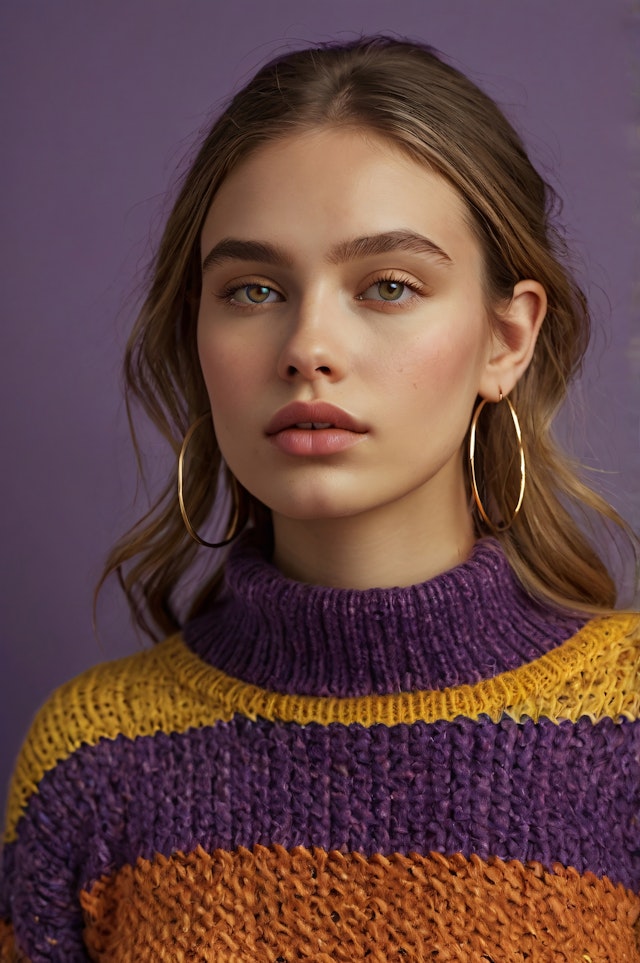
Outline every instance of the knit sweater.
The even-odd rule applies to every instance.
[[[445,961],[625,963],[640,960],[636,925],[640,912],[640,684],[640,618],[628,614],[594,620],[560,614],[533,601],[520,587],[495,541],[481,540],[466,563],[423,584],[405,588],[352,591],[305,585],[286,579],[246,540],[230,552],[223,591],[212,611],[151,650],[96,667],[58,690],[39,713],[20,756],[11,790],[0,887],[0,959],[75,961],[259,961]]]

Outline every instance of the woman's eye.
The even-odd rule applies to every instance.
[[[273,289],[265,285],[257,284],[247,284],[231,290],[228,293],[231,299],[236,302],[243,304],[259,304],[270,303],[281,300],[281,296]]]
[[[413,293],[407,284],[401,281],[385,279],[376,282],[368,287],[359,297],[360,300],[369,300],[389,302],[395,302],[407,300]]]

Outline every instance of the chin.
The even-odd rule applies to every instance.
[[[346,500],[343,492],[341,498],[334,495],[320,494],[311,497],[307,494],[298,498],[294,496],[269,500],[259,499],[275,514],[295,521],[310,521],[327,520],[353,517],[367,511],[368,507],[361,504],[354,504]]]
[[[307,521],[312,522],[322,520],[327,520],[351,517],[360,513],[347,508],[341,508],[327,503],[299,505],[289,503],[284,506],[274,506],[271,510],[273,513],[292,520],[299,521]]]

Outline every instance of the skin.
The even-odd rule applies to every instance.
[[[546,306],[544,290],[536,281],[520,281],[509,304],[500,306],[500,325],[491,324],[483,287],[483,257],[460,196],[445,180],[400,152],[393,144],[370,132],[342,128],[299,133],[259,149],[226,177],[211,206],[202,232],[203,290],[198,321],[198,348],[219,444],[227,464],[245,487],[272,510],[275,536],[274,562],[286,575],[306,582],[358,589],[412,584],[430,578],[467,558],[474,542],[469,493],[465,488],[462,445],[478,395],[494,400],[508,394],[529,363]],[[328,401],[352,415],[366,430],[352,448],[328,455],[303,457],[278,450],[265,431],[272,416],[290,401]],[[393,241],[386,252],[344,251],[346,241],[396,232],[411,232],[429,240],[436,252]],[[278,248],[278,255],[218,257],[210,252],[225,239],[255,240]]]

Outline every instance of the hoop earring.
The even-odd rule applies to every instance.
[[[493,532],[500,533],[509,529],[519,513],[523,502],[526,480],[526,471],[525,458],[520,425],[515,409],[508,397],[504,397],[501,390],[498,402],[506,401],[510,411],[516,433],[520,457],[520,488],[517,503],[509,521],[501,524],[495,524],[489,517],[482,503],[478,488],[475,469],[475,453],[476,429],[479,417],[484,407],[490,399],[483,399],[477,406],[472,418],[469,440],[469,458],[471,473],[471,481],[474,500],[482,519]]]
[[[188,446],[194,433],[206,420],[211,418],[211,413],[206,413],[198,418],[188,429],[182,443],[178,461],[178,475],[177,486],[179,507],[184,524],[188,533],[192,539],[200,545],[209,548],[220,548],[230,544],[239,534],[244,524],[239,524],[241,515],[240,504],[240,494],[237,481],[230,472],[231,482],[231,490],[233,502],[233,514],[225,538],[220,542],[209,542],[200,537],[192,526],[188,516],[184,500],[183,490],[184,460]]]

